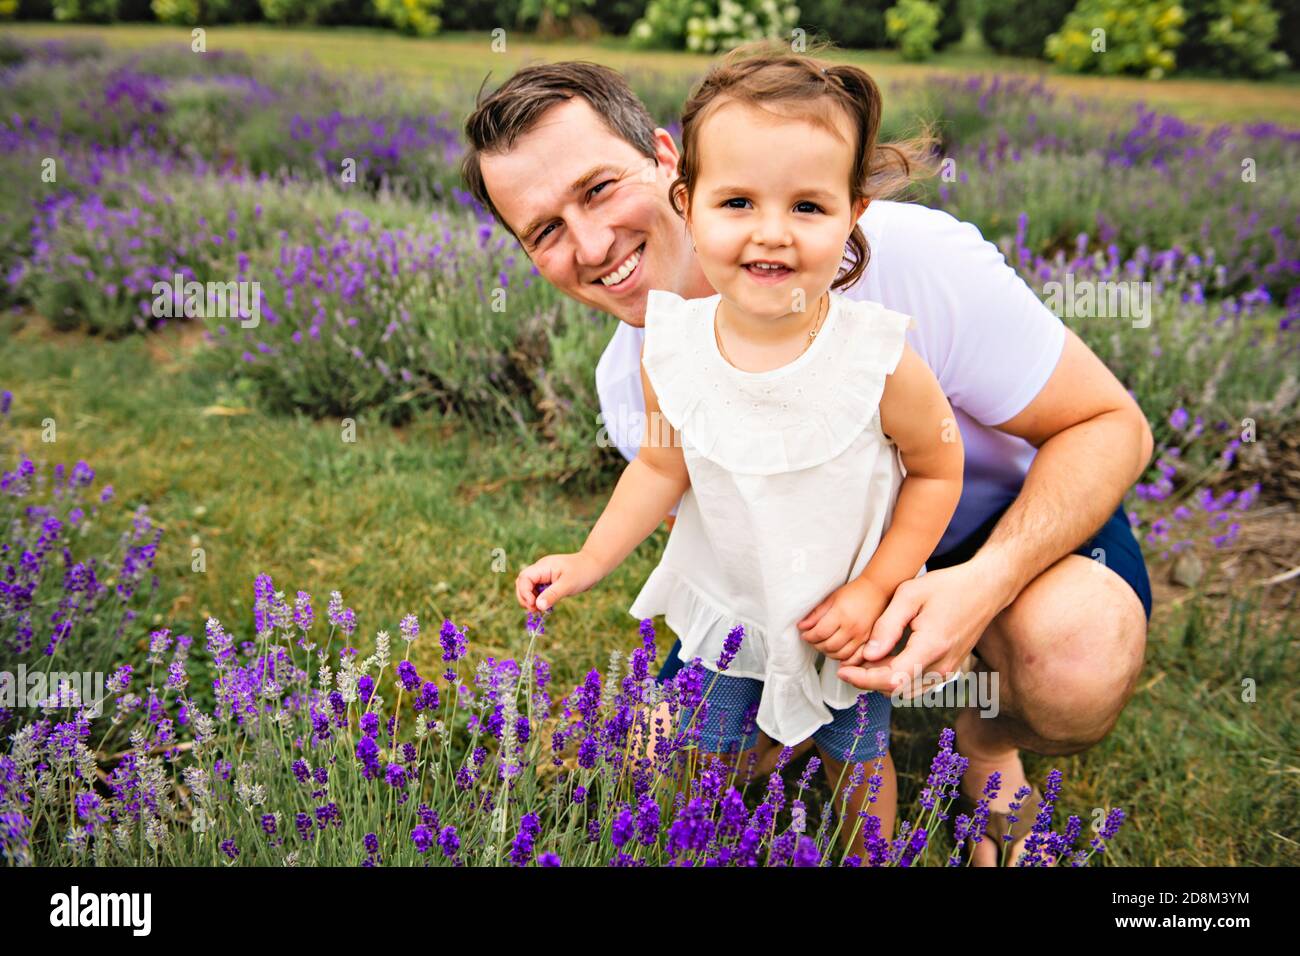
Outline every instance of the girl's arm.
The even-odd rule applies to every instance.
[[[862,573],[830,594],[799,623],[802,638],[831,658],[852,661],[854,652],[866,641],[878,616],[884,610],[899,584],[914,577],[937,545],[956,508],[962,485],[964,454],[955,416],[933,373],[907,344],[894,373],[887,377],[880,405],[881,429],[896,444],[906,471],[888,528]]]
[[[608,503],[579,553],[549,555],[522,570],[515,583],[520,605],[529,610],[547,610],[564,597],[587,590],[616,568],[636,546],[652,533],[690,485],[678,431],[662,416],[656,394],[642,365],[641,378],[645,400],[646,424],[637,456],[627,465]],[[538,583],[548,585],[540,597],[533,594]]]
[[[964,451],[954,413],[933,372],[907,344],[895,372],[887,378],[880,405],[881,427],[897,446],[907,473],[902,483],[889,527],[861,576],[891,595],[899,584],[914,577],[938,544],[957,506],[962,487]]]

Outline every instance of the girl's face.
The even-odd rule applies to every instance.
[[[716,291],[734,307],[755,318],[777,318],[796,311],[811,310],[839,272],[848,236],[867,205],[864,199],[851,206],[848,193],[855,131],[841,109],[833,116],[842,139],[806,120],[778,118],[745,104],[730,101],[707,118],[698,138],[700,160],[695,191],[686,217],[696,245],[699,265]],[[764,270],[759,262],[776,263],[780,268]]]

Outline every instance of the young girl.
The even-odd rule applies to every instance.
[[[754,743],[747,712],[773,740],[791,747],[812,736],[832,787],[851,778],[841,762],[868,763],[878,756],[877,731],[888,733],[891,702],[883,693],[867,692],[858,710],[859,690],[836,677],[842,661],[853,662],[898,584],[919,575],[957,506],[964,458],[951,407],[929,369],[903,340],[910,317],[834,291],[857,281],[869,253],[857,222],[866,206],[881,101],[873,81],[859,69],[780,51],[757,54],[743,47],[723,59],[693,92],[682,119],[682,160],[669,198],[693,239],[700,265],[717,294],[691,301],[661,289],[648,292],[642,370],[647,426],[641,445],[579,553],[549,555],[522,570],[515,585],[522,607],[543,611],[599,582],[654,530],[673,505],[681,502],[663,557],[629,610],[638,619],[662,614],[681,640],[681,660],[697,657],[712,671],[727,647],[730,665],[707,679],[700,747],[721,754]],[[895,794],[892,763],[888,762],[875,812],[885,838],[892,832]],[[866,788],[858,784],[848,804],[856,815]],[[726,646],[737,624],[744,627],[740,648]],[[848,815],[842,832],[847,837],[857,820]],[[854,261],[841,273],[847,245]]]

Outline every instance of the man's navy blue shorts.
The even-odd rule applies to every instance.
[[[1115,572],[1131,586],[1141,601],[1148,621],[1152,611],[1152,597],[1148,574],[1138,541],[1135,537],[1121,503],[1119,507],[1097,534],[1072,552],[1091,558],[1100,558],[1108,568]],[[984,543],[1009,505],[994,514],[956,546],[940,555],[932,555],[926,563],[927,571],[940,569],[968,561]],[[660,681],[670,678],[685,665],[678,657],[681,645],[677,639],[657,675]]]

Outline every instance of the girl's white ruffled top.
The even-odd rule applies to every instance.
[[[680,640],[683,662],[698,656],[714,671],[727,634],[737,623],[744,626],[743,644],[725,674],[763,680],[757,726],[780,743],[795,746],[834,718],[828,709],[854,707],[860,690],[836,677],[840,662],[825,657],[801,638],[797,624],[835,589],[861,574],[887,528],[905,471],[895,446],[880,429],[879,405],[886,379],[901,359],[910,318],[874,302],[853,300],[832,291],[824,325],[805,352],[785,366],[756,374],[737,369],[720,355],[713,328],[720,295],[688,300],[665,290],[648,292],[643,363],[664,417],[680,434],[691,486],[683,498],[663,556],[629,610],[638,620],[662,614]],[[727,728],[738,729],[741,715],[727,715]]]

